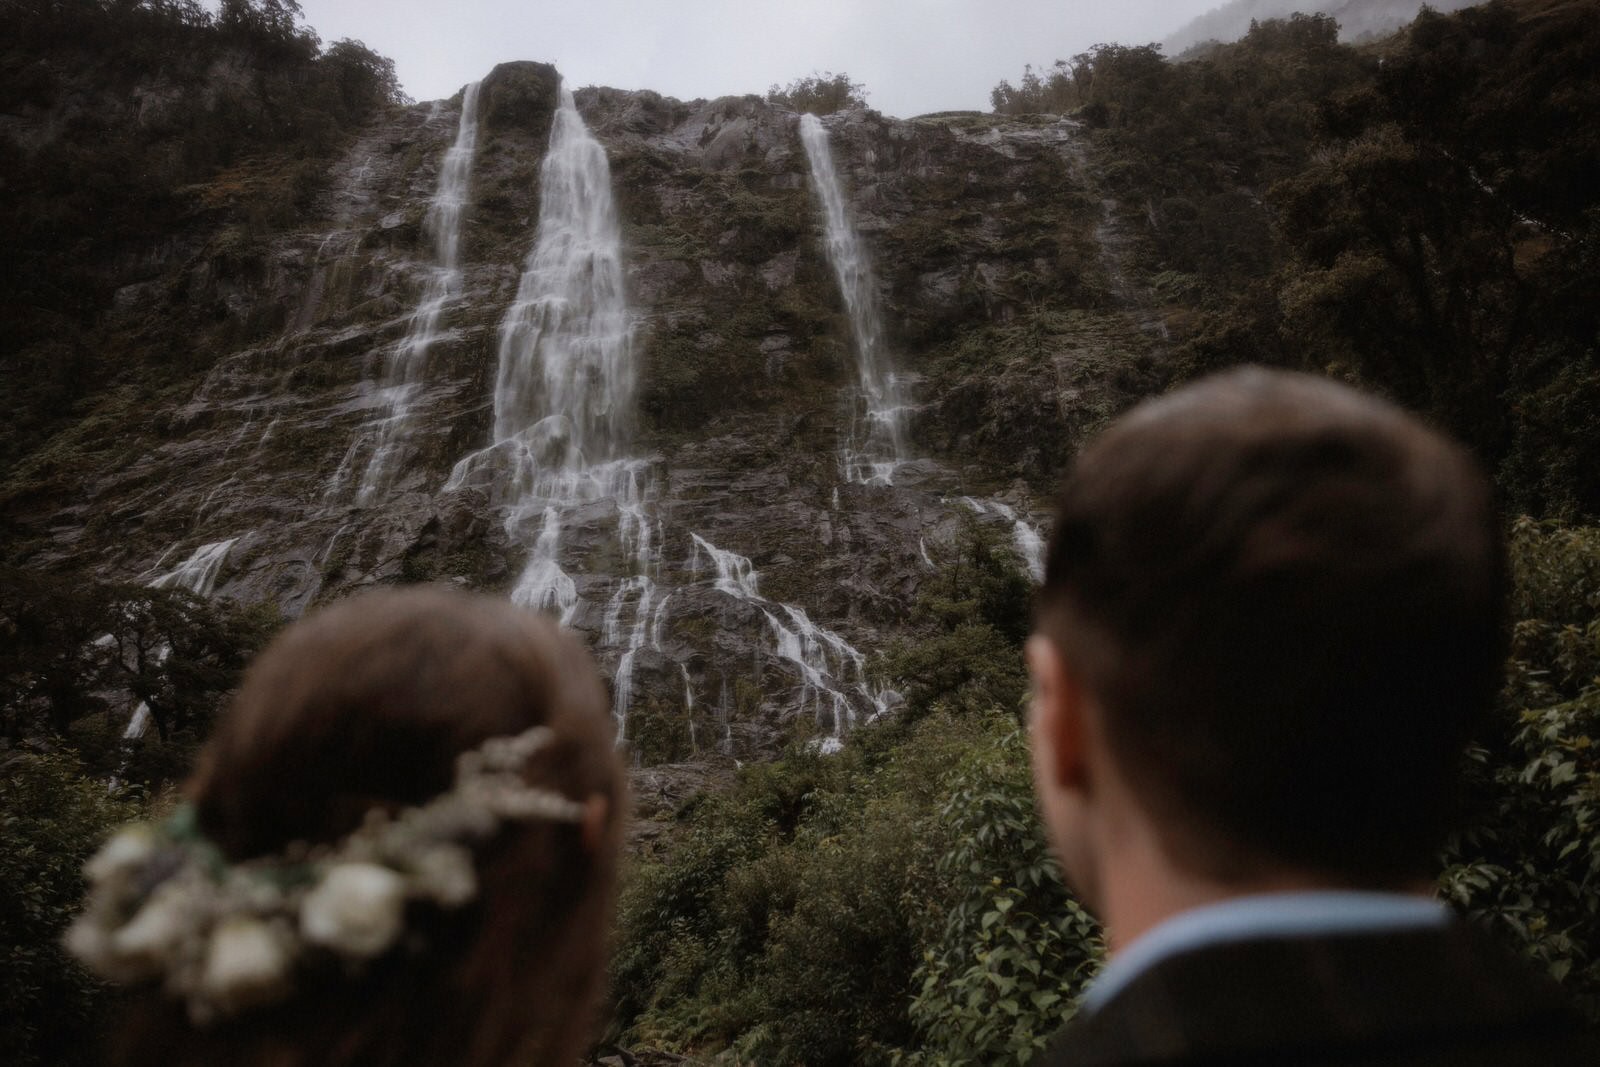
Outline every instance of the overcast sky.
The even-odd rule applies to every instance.
[[[403,88],[418,101],[446,97],[504,60],[552,61],[574,87],[597,84],[629,89],[647,88],[684,99],[754,92],[818,71],[846,72],[869,88],[869,104],[890,115],[905,117],[937,110],[988,109],[988,92],[1001,77],[1016,81],[1026,62],[1044,66],[1101,42],[1140,44],[1160,40],[1222,0],[560,0],[301,0],[306,20],[327,43],[352,36],[394,60]]]

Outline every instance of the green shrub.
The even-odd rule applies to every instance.
[[[773,83],[766,96],[766,102],[789,108],[797,112],[824,115],[847,109],[866,107],[867,92],[864,84],[852,82],[848,74],[830,71],[796,79],[783,88]]]
[[[800,750],[771,766],[747,769],[731,794],[706,800],[686,815],[685,835],[664,859],[635,870],[623,894],[621,946],[614,970],[618,1036],[627,1041],[701,1053],[727,1051],[740,1060],[763,1063],[886,1064],[925,1054],[929,1063],[977,1062],[995,1050],[1037,1047],[1060,1024],[1099,951],[1091,920],[1072,904],[1051,869],[1033,811],[1025,751],[1011,714],[951,715],[937,711],[917,724],[893,723],[862,729],[836,757]],[[1026,1017],[1008,1018],[999,1038],[973,1019],[989,1009],[1006,1013],[1016,996],[1027,1000]],[[945,1012],[940,995],[960,995],[965,1014]],[[1018,903],[989,908],[997,894]]]
[[[1020,650],[1029,628],[1032,588],[1021,561],[1001,532],[963,513],[959,530],[952,543],[930,545],[930,555],[940,567],[937,575],[921,584],[910,615],[911,636],[892,640],[876,666],[906,699],[905,717],[916,718],[940,707],[967,713],[1019,709],[1027,683]]]
[[[65,954],[59,943],[65,927],[78,909],[83,891],[82,865],[114,827],[141,814],[140,798],[112,793],[104,781],[87,777],[81,764],[70,755],[21,751],[0,756],[0,933],[0,999],[7,1007],[0,1015],[0,1047],[5,1049],[6,1062],[14,1065],[92,1063],[93,1028],[100,1013],[102,987]]]
[[[1473,817],[1446,848],[1440,892],[1464,913],[1495,930],[1563,985],[1591,1017],[1600,1020],[1600,759],[1600,531],[1522,519],[1514,526],[1510,556],[1516,581],[1512,651],[1500,713],[1468,764]]]
[[[952,889],[954,901],[937,942],[927,949],[917,974],[921,986],[908,1011],[926,1050],[904,1062],[930,1065],[1030,1063],[1051,1036],[1073,1014],[1078,995],[1095,973],[1104,950],[1097,922],[1067,893],[1038,822],[1023,737],[1013,730],[952,780],[954,791],[939,813],[949,843],[936,868]]]

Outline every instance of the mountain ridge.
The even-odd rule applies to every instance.
[[[1168,55],[1179,55],[1188,49],[1210,41],[1233,42],[1246,35],[1252,21],[1287,18],[1294,13],[1329,15],[1340,23],[1340,40],[1352,41],[1390,33],[1413,20],[1424,5],[1444,14],[1476,5],[1482,0],[1420,0],[1232,0],[1189,21],[1161,42]]]

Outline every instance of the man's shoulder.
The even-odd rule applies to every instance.
[[[1534,975],[1486,936],[1460,923],[1435,929],[1298,937],[1264,937],[1209,946],[1169,957],[1133,979],[1095,1013],[1070,1025],[1039,1063],[1040,1067],[1143,1062],[1253,1062],[1430,1064],[1600,1062],[1600,1045],[1585,1031],[1552,983]]]

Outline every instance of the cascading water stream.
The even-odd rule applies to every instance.
[[[803,610],[792,605],[770,601],[759,593],[759,575],[747,557],[716,547],[697,534],[692,534],[697,570],[702,554],[709,559],[715,572],[714,587],[721,592],[760,608],[770,628],[775,655],[792,663],[801,678],[801,702],[829,732],[819,745],[823,752],[837,751],[845,732],[859,721],[860,712],[866,709],[869,720],[887,711],[893,694],[873,689],[866,675],[866,657],[836,633],[816,625]]]
[[[883,353],[883,330],[875,283],[866,249],[855,229],[833,161],[826,128],[814,114],[804,114],[800,120],[800,135],[809,164],[812,187],[821,205],[825,227],[827,256],[834,270],[849,317],[858,366],[859,388],[851,404],[851,429],[840,451],[841,472],[847,482],[889,486],[906,453],[904,422],[908,407],[902,388]]]
[[[601,644],[621,650],[613,682],[615,716],[623,737],[633,693],[633,663],[642,650],[660,651],[670,595],[658,596],[660,527],[651,514],[654,495],[647,460],[629,456],[637,376],[632,339],[633,325],[624,293],[620,230],[606,153],[584,124],[569,90],[562,88],[542,168],[537,233],[515,299],[501,325],[491,446],[458,462],[445,489],[483,485],[506,507],[506,529],[512,540],[528,546],[528,558],[511,594],[514,603],[558,614],[564,626],[574,623],[581,601],[578,583],[561,563],[563,535],[574,512],[602,502],[615,507],[618,539],[634,573],[619,582],[603,612]]]
[[[1042,583],[1044,579],[1044,541],[1039,531],[1019,515],[1007,504],[997,501],[992,501],[992,508],[1013,525],[1013,539],[1015,546],[1027,565],[1029,573],[1035,583]]]
[[[487,481],[507,507],[506,528],[513,539],[531,547],[511,599],[533,609],[558,612],[564,624],[573,622],[579,599],[576,583],[560,564],[560,552],[565,514],[581,505],[607,499],[616,503],[623,540],[631,540],[642,563],[648,563],[650,546],[644,514],[647,493],[640,483],[645,461],[626,458],[636,382],[630,319],[624,294],[620,233],[605,152],[583,123],[570,91],[563,88],[542,168],[537,234],[514,302],[502,323],[494,404],[493,445],[458,462],[446,489]]]
[[[691,678],[687,664],[680,662],[679,667],[683,682],[685,716],[687,720],[691,754],[697,756],[700,752],[694,715],[696,704]]]
[[[986,504],[969,496],[960,498],[975,514],[982,515],[993,511],[1012,524],[1013,542],[1035,583],[1042,583],[1045,576],[1045,547],[1043,538],[1038,529],[1017,514],[1016,510],[999,500],[991,500]]]
[[[404,464],[414,426],[412,412],[415,401],[422,388],[429,350],[440,337],[440,320],[444,309],[461,295],[463,277],[459,262],[461,223],[468,201],[478,133],[477,105],[481,81],[465,86],[457,135],[442,162],[437,188],[427,211],[425,226],[434,239],[435,263],[421,301],[412,314],[406,335],[390,355],[383,386],[387,414],[378,426],[378,439],[357,490],[356,503],[369,504],[387,491]]]
[[[201,597],[209,597],[213,591],[222,566],[238,538],[206,544],[196,549],[185,561],[170,571],[161,574],[147,583],[147,587],[155,589],[182,589]],[[150,709],[142,700],[136,707],[122,736],[126,739],[136,739],[143,736],[149,725]],[[157,662],[164,662],[170,653],[170,648],[163,645],[154,654]],[[108,634],[102,641],[112,640]]]

